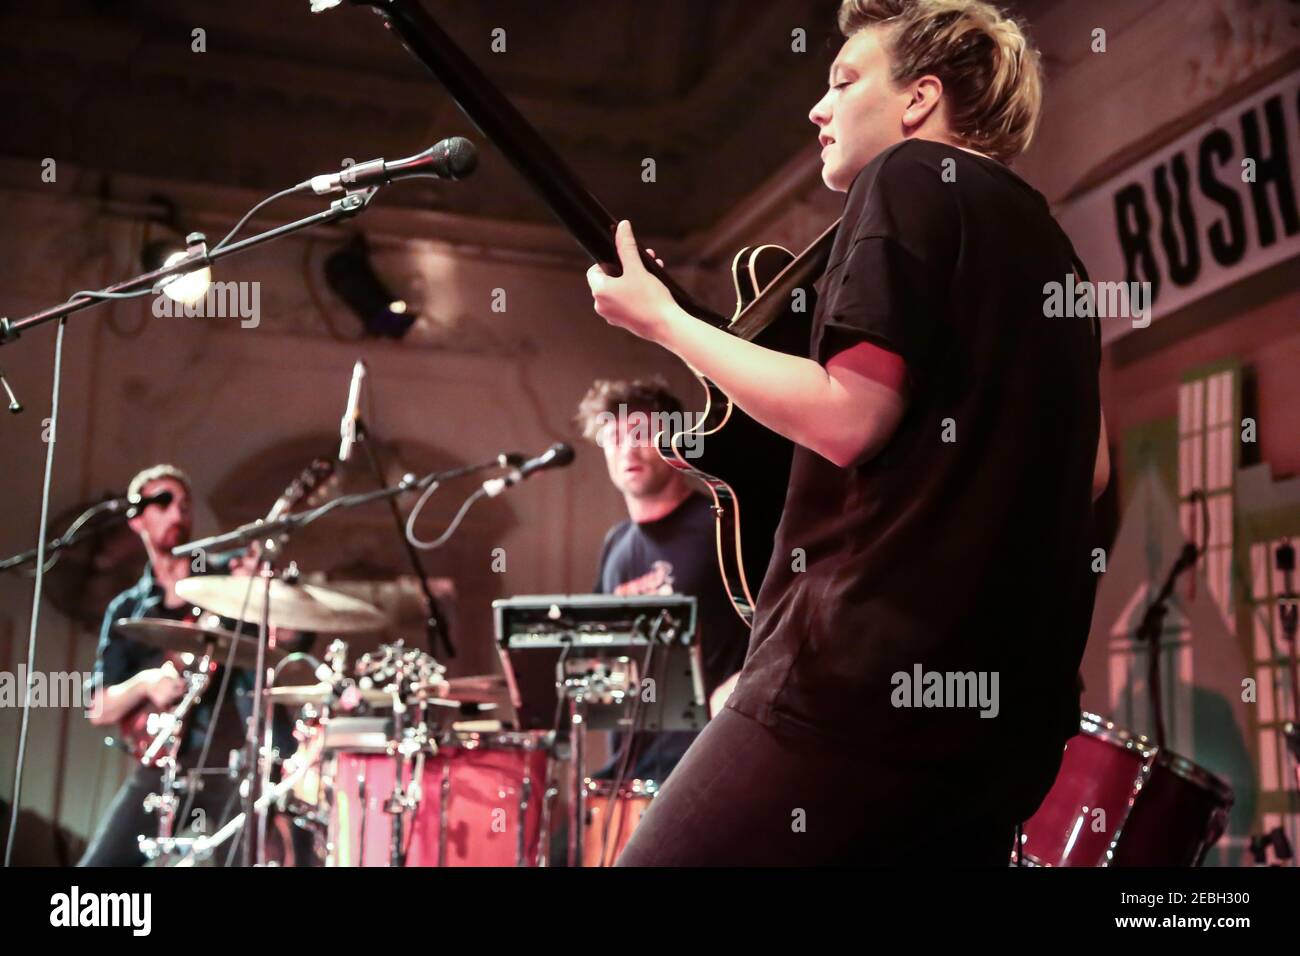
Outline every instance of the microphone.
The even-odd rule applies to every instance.
[[[341,443],[338,455],[338,462],[345,462],[349,460],[357,432],[357,424],[360,417],[360,405],[361,389],[368,369],[363,359],[358,359],[354,366],[346,408],[340,426]]]
[[[117,498],[105,503],[105,509],[112,513],[119,513],[125,510],[127,519],[137,517],[146,507],[156,504],[165,507],[170,504],[174,497],[171,491],[161,491],[147,496],[133,495]]]
[[[349,189],[388,184],[399,179],[418,177],[458,180],[469,176],[477,167],[477,151],[472,142],[462,136],[445,138],[423,152],[399,160],[389,161],[380,158],[353,165],[338,172],[318,175],[297,185],[294,190],[309,189],[318,195],[345,192]]]
[[[574,460],[575,454],[571,446],[563,442],[555,442],[544,453],[527,461],[510,471],[507,475],[489,480],[483,483],[482,488],[488,497],[494,497],[538,471],[566,466]]]

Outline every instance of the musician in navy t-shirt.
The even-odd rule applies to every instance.
[[[579,420],[585,435],[602,448],[611,482],[623,496],[630,517],[607,532],[600,556],[595,592],[616,595],[686,594],[697,598],[697,624],[708,694],[742,668],[748,640],[748,629],[730,603],[719,569],[715,540],[715,520],[709,498],[691,487],[687,480],[661,458],[654,445],[655,423],[684,422],[681,406],[660,381],[596,381],[579,407]],[[697,734],[687,731],[636,734],[625,777],[663,782]],[[598,778],[615,776],[627,737],[615,734],[609,764],[592,775]]]

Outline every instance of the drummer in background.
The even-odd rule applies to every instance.
[[[162,618],[180,620],[192,617],[192,606],[176,593],[176,583],[193,574],[219,574],[250,570],[240,554],[207,555],[200,570],[193,570],[191,556],[173,557],[170,550],[191,540],[191,481],[183,471],[170,465],[156,465],[137,474],[129,485],[128,496],[150,497],[164,491],[171,494],[170,502],[145,505],[128,523],[144,544],[149,560],[139,581],[112,600],[104,616],[96,658],[92,724],[113,726],[143,704],[157,710],[173,706],[184,694],[184,683],[163,651],[123,637],[113,629],[118,619]],[[209,728],[213,732],[202,767],[226,768],[231,750],[241,748],[251,711],[253,675],[245,670],[234,670],[219,714],[213,706],[223,677],[218,668],[206,694],[191,713],[177,759],[181,770],[197,769]],[[137,845],[139,835],[157,835],[157,818],[142,807],[147,795],[159,792],[160,770],[138,764],[108,807],[78,866],[138,866],[147,862]],[[177,819],[177,832],[201,819],[208,834],[216,831],[235,809],[237,791],[227,775],[208,773],[187,817]],[[276,708],[273,737],[282,754],[292,746],[291,725]]]
[[[607,531],[601,553],[595,592],[616,595],[684,594],[697,598],[697,623],[707,695],[741,669],[747,650],[749,631],[731,604],[719,569],[715,536],[716,521],[709,498],[692,488],[684,476],[661,458],[654,443],[657,422],[684,423],[681,405],[661,379],[595,382],[581,402],[577,417],[584,435],[602,448],[611,483],[623,497],[629,517]],[[663,782],[697,735],[689,731],[675,731],[612,736],[609,764],[591,776],[599,779],[617,776],[624,747],[633,747],[625,778]]]

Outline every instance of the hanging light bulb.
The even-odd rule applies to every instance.
[[[174,301],[191,306],[204,298],[211,284],[211,269],[206,266],[200,269],[170,277],[161,284],[162,293]],[[170,266],[183,259],[188,254],[184,249],[170,254],[164,261],[164,266]]]
[[[151,272],[165,266],[173,265],[187,255],[190,249],[205,242],[202,232],[185,233],[180,226],[180,215],[175,203],[165,196],[153,196],[150,201],[160,207],[162,212],[146,223],[145,241],[141,250],[141,263],[146,271]],[[211,285],[211,268],[205,267],[164,279],[155,286],[155,291],[160,291],[171,300],[187,305],[192,305],[203,299]],[[155,228],[177,237],[150,238],[150,234]]]

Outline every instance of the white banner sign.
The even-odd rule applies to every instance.
[[[1158,319],[1214,291],[1300,254],[1300,72],[1296,72],[1221,112],[1165,148],[1067,205],[1057,216],[1094,282],[1150,282],[1151,318]],[[1135,329],[1132,321],[1118,317],[1101,320],[1104,341],[1109,342]]]

